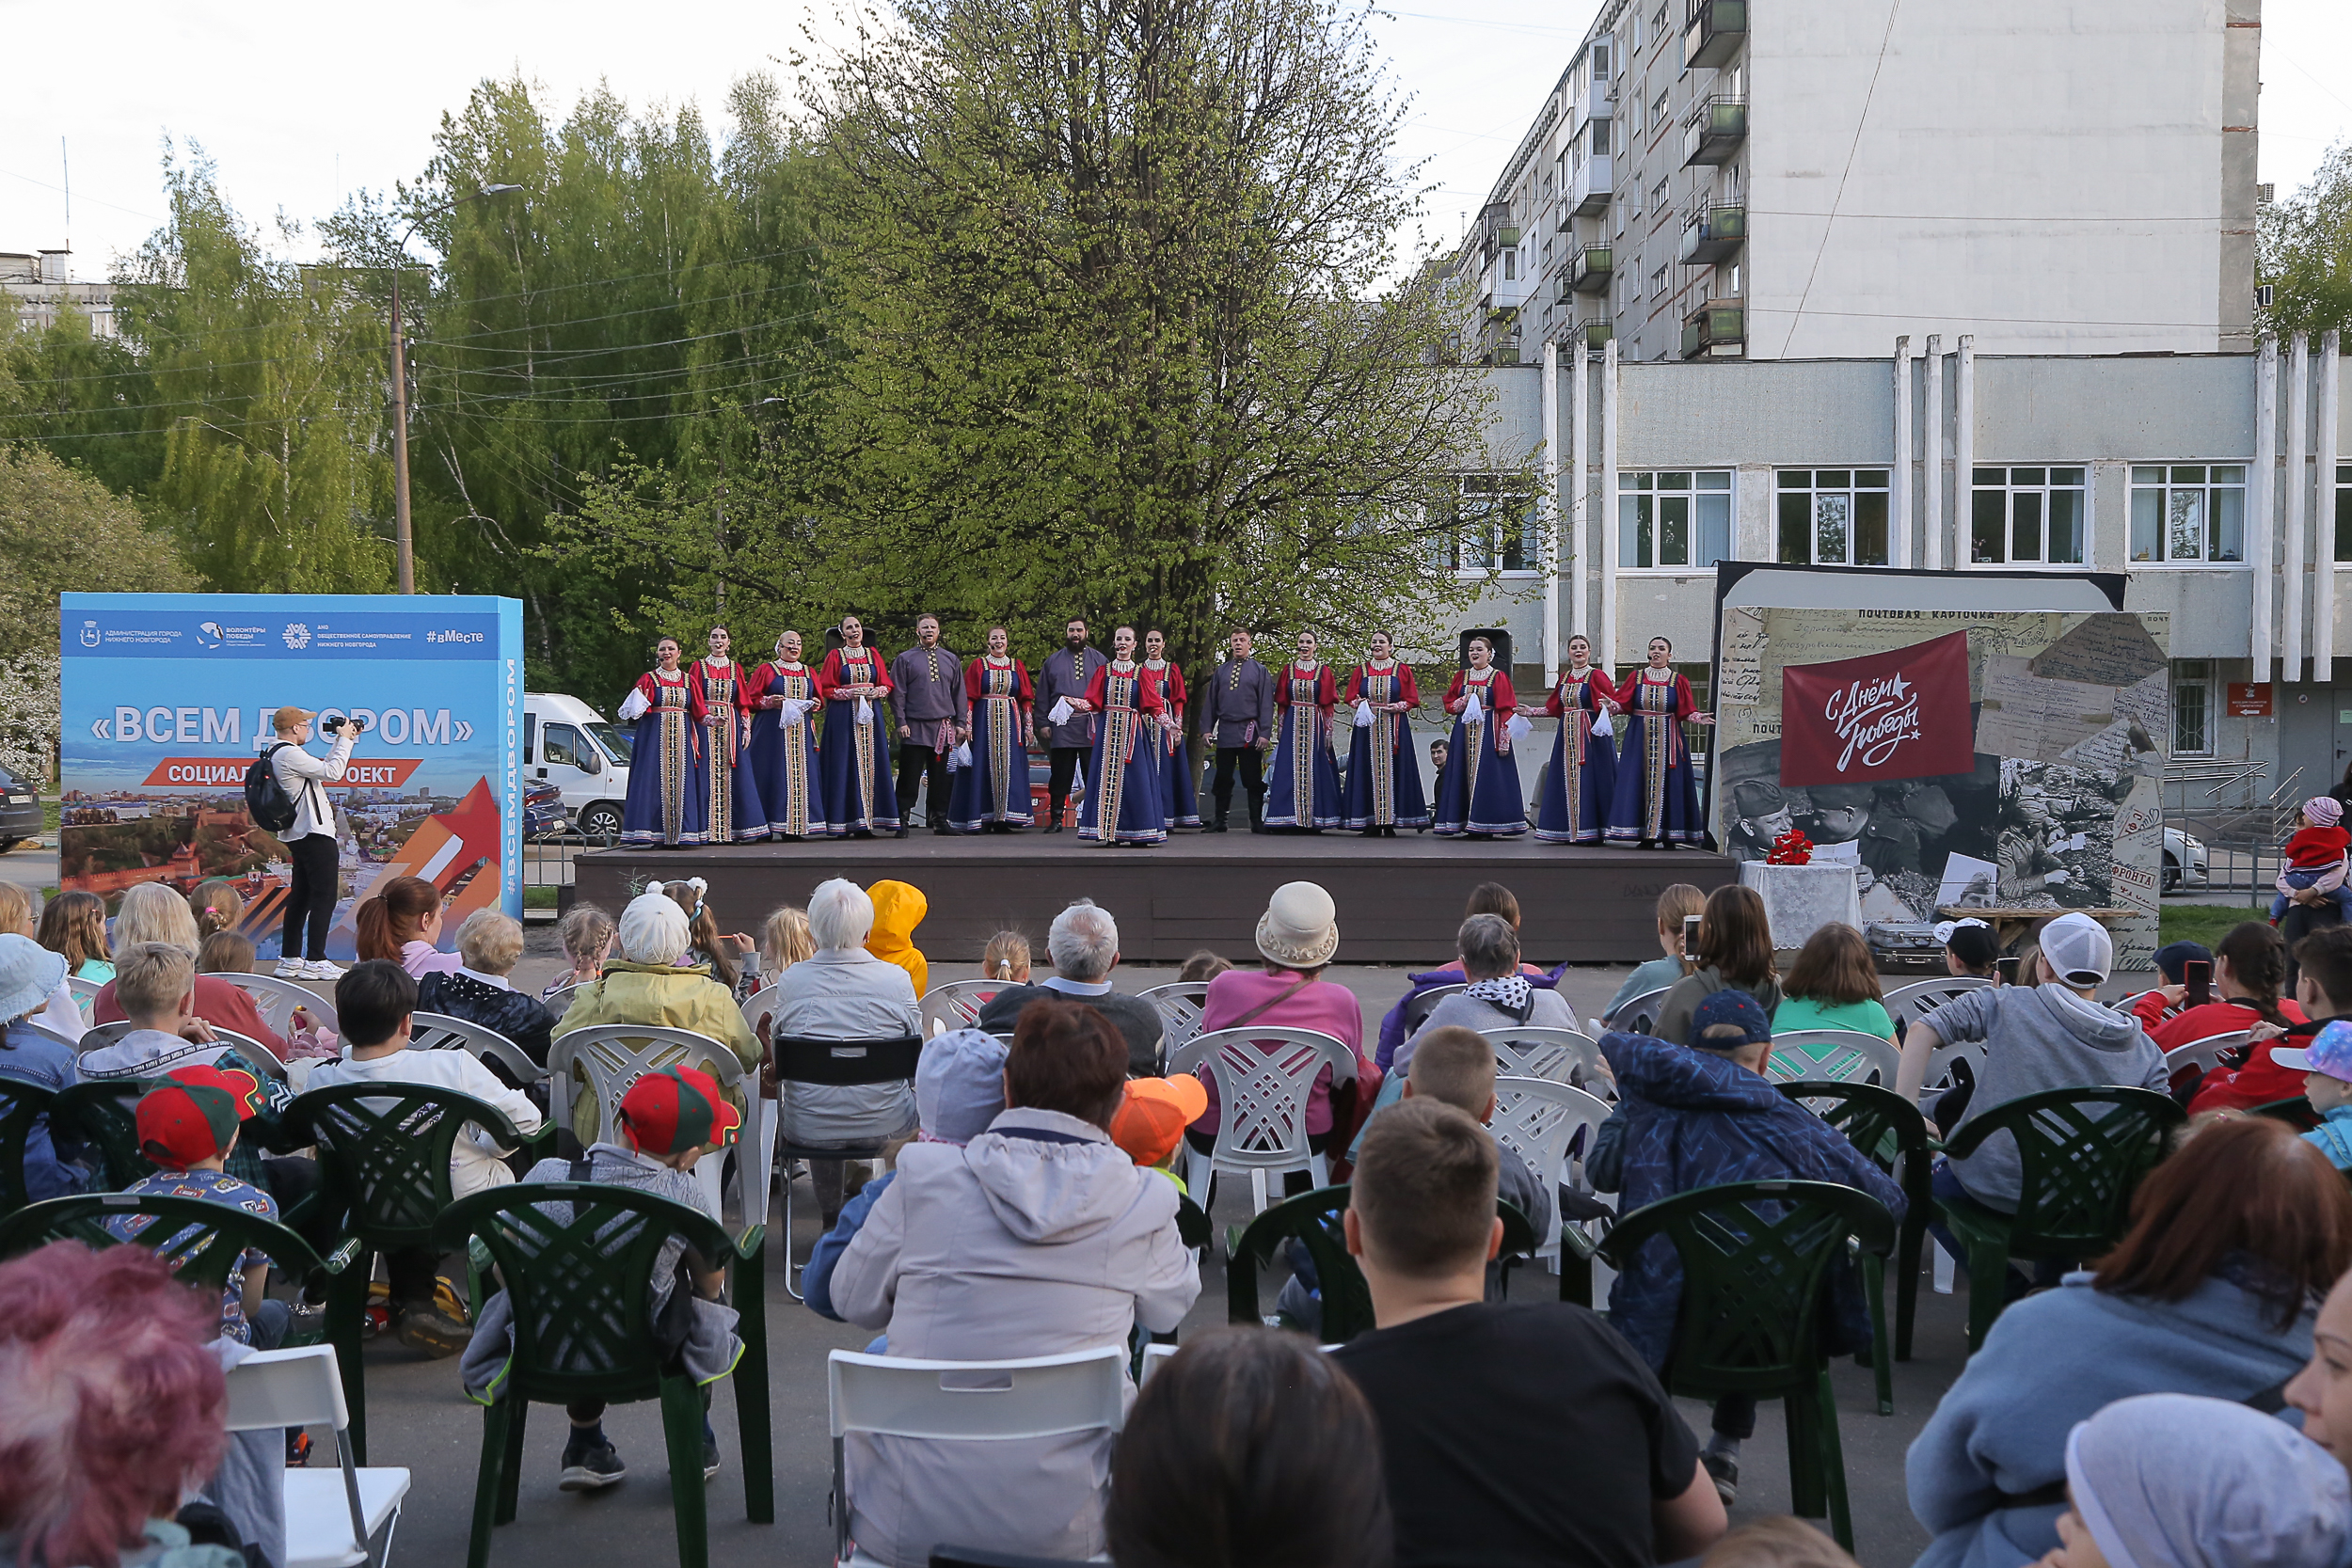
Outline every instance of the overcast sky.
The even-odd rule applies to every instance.
[[[771,63],[796,44],[803,8],[764,0],[701,0],[670,9],[600,0],[415,0],[392,11],[290,0],[118,0],[90,12],[43,0],[0,0],[0,43],[8,60],[0,102],[0,252],[72,245],[76,277],[101,277],[160,222],[159,166],[166,138],[200,143],[216,164],[222,189],[249,220],[264,223],[280,211],[305,221],[331,213],[349,191],[387,188],[423,166],[437,120],[482,77],[522,71],[559,115],[600,77],[634,105],[694,99],[715,117],[730,78]],[[1555,9],[1488,0],[1413,0],[1378,24],[1399,87],[1414,98],[1400,151],[1423,165],[1432,237],[1456,234],[1461,212],[1477,207],[1581,36],[1595,8],[1581,0]],[[2352,7],[2342,0],[2269,0],[2265,7],[2259,178],[2287,193],[2307,179],[2329,143],[2352,134],[2352,88],[2338,67],[2352,55]],[[68,235],[60,140],[71,162],[72,228]]]

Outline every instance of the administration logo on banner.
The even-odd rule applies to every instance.
[[[1900,780],[1970,772],[1975,765],[1969,713],[1967,634],[1956,633],[1887,652],[1824,663],[1788,666],[1783,671],[1780,782],[1792,786]]]

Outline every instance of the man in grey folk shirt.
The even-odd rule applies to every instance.
[[[941,644],[938,616],[925,612],[916,619],[916,645],[899,654],[890,666],[891,700],[901,752],[897,785],[902,821],[896,836],[906,838],[917,785],[928,778],[927,818],[934,834],[948,833],[949,777],[946,753],[970,736],[970,705],[961,660]]]
[[[1065,645],[1047,657],[1041,666],[1033,710],[1039,738],[1048,748],[1050,762],[1048,787],[1050,812],[1043,832],[1060,832],[1073,775],[1082,769],[1095,736],[1095,716],[1076,713],[1057,726],[1049,718],[1058,699],[1084,699],[1095,673],[1108,661],[1105,656],[1089,644],[1086,621],[1073,618],[1066,624]]]
[[[1237,765],[1247,792],[1250,832],[1261,832],[1265,786],[1263,774],[1263,752],[1274,743],[1274,678],[1251,655],[1251,634],[1239,628],[1231,633],[1228,657],[1209,671],[1202,683],[1201,731],[1216,750],[1215,815],[1207,832],[1227,832]]]

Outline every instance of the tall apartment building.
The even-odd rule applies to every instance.
[[[1622,359],[1876,357],[1898,334],[1973,334],[1979,353],[2206,353],[2251,350],[2260,0],[1984,0],[1912,7],[1882,0],[1609,0],[1502,173],[1448,271],[1475,284],[1478,305],[1463,348],[1486,363],[1526,363],[1542,341],[1616,342]]]
[[[92,335],[110,338],[115,333],[113,284],[105,282],[82,282],[72,279],[69,250],[48,249],[33,253],[0,253],[0,300],[15,310],[19,326],[27,331],[41,331],[54,325],[68,306],[89,319]]]

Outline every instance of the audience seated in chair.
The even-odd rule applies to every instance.
[[[2312,1354],[2313,1302],[2352,1262],[2352,1190],[2280,1120],[2237,1117],[2205,1126],[2147,1177],[2133,1198],[2133,1227],[2095,1270],[2008,1306],[1910,1449],[1907,1468],[1912,1511],[1934,1536],[1918,1568],[1969,1568],[2030,1561],[2057,1546],[2068,1432],[2107,1403],[2135,1395],[2169,1392],[2242,1401],[2277,1387]]]
[[[2313,1035],[2305,1037],[2301,1048],[2279,1048],[2272,1058],[2281,1069],[2302,1069],[2305,1099],[2321,1118],[2320,1126],[2303,1134],[2340,1171],[2352,1172],[2352,1021],[2339,1019],[2328,1022]]]
[[[125,1021],[130,1016],[118,994],[119,973],[126,949],[143,942],[163,942],[182,948],[193,965],[203,941],[187,900],[162,882],[136,885],[124,893],[112,935],[119,978],[103,986],[91,1005],[88,1022],[95,1024]],[[290,1053],[289,1042],[262,1021],[251,994],[219,975],[199,974],[195,978],[193,1015],[205,1022],[254,1038],[284,1061]],[[74,1025],[68,1037],[78,1038],[81,1026],[78,1009],[74,1009]]]
[[[874,957],[906,970],[918,999],[929,988],[929,962],[914,942],[914,932],[928,914],[928,898],[918,888],[900,880],[882,879],[866,891],[874,908],[874,921],[865,942],[866,950]]]
[[[5,1034],[0,1034],[0,1096],[10,1082],[56,1094],[79,1081],[75,1050],[26,1025],[40,1025],[47,1000],[65,978],[66,958],[39,945],[30,937],[0,933],[0,1019],[6,1019]],[[79,1147],[60,1149],[45,1114],[31,1127],[24,1145],[22,1173],[28,1201],[40,1201],[79,1192],[87,1176],[78,1164]]]
[[[1882,1201],[1899,1221],[1907,1207],[1900,1189],[1839,1132],[1779,1091],[1763,1071],[1772,1048],[1770,1025],[1757,999],[1743,991],[1719,989],[1699,1001],[1692,1019],[1692,1047],[1677,1047],[1648,1037],[1611,1032],[1599,1043],[1616,1074],[1621,1102],[1602,1125],[1585,1169],[1597,1190],[1620,1192],[1623,1213],[1692,1189],[1745,1180],[1787,1179],[1827,1181],[1856,1188]],[[1611,1319],[1653,1368],[1662,1368],[1673,1338],[1682,1285],[1681,1263],[1671,1243],[1661,1236],[1648,1243],[1611,1289]],[[1734,1392],[1717,1400],[1704,1462],[1725,1503],[1736,1500],[1740,1445],[1755,1432],[1756,1400]],[[1830,1308],[1823,1319],[1832,1354],[1858,1352],[1870,1344],[1869,1323],[1858,1275],[1850,1264],[1832,1269]]]
[[[864,945],[874,925],[874,906],[868,894],[845,879],[821,882],[811,896],[808,917],[817,952],[777,976],[771,1033],[782,1037],[857,1040],[901,1038],[920,1035],[919,1001],[907,969],[867,953]],[[782,1140],[808,1148],[848,1147],[903,1138],[915,1127],[914,1098],[906,1083],[851,1085],[784,1085],[780,1103]],[[844,1161],[811,1160],[811,1179],[825,1228],[831,1229],[853,1188],[845,1189]]]
[[[1467,979],[1467,990],[1439,998],[1419,1030],[1396,1050],[1391,1070],[1408,1071],[1420,1041],[1437,1028],[1457,1027],[1479,1031],[1519,1025],[1566,1029],[1579,1027],[1572,1007],[1555,990],[1537,989],[1520,972],[1520,949],[1517,930],[1498,914],[1480,914],[1468,917],[1457,931],[1458,964]]]
[[[164,1261],[138,1246],[92,1250],[75,1242],[58,1242],[0,1265],[0,1560],[74,1565],[169,1563],[172,1568],[246,1568],[243,1553],[219,1546],[193,1546],[174,1513],[214,1481],[227,1449],[227,1401],[215,1301],[176,1284]]]
[[[2229,930],[2212,955],[2214,1001],[2185,1008],[2185,984],[2171,982],[2140,997],[2133,1009],[2159,1051],[2168,1052],[2215,1036],[2251,1031],[2265,1024],[2280,1033],[2307,1021],[2307,1014],[2294,998],[2281,998],[2288,964],[2286,943],[2267,922],[2246,921]],[[2249,1109],[2301,1094],[2300,1075],[2273,1065],[2268,1038],[2254,1040],[2235,1069],[2221,1068],[2204,1074],[2187,1106],[2193,1116],[2219,1109]]]
[[[1372,1410],[1353,1380],[1299,1336],[1261,1328],[1228,1328],[1192,1338],[1156,1370],[1137,1397],[1117,1443],[1106,1524],[1111,1557],[1122,1568],[1235,1568],[1241,1564],[1281,1564],[1285,1568],[1384,1568],[1391,1561],[1392,1531],[1384,1486],[1379,1435]]]
[[[710,1075],[695,1069],[675,1066],[641,1076],[625,1094],[616,1114],[616,1141],[598,1142],[580,1162],[553,1158],[538,1162],[522,1180],[527,1182],[580,1181],[605,1183],[655,1194],[718,1219],[692,1171],[701,1158],[734,1142],[742,1119]],[[702,1388],[704,1480],[714,1477],[722,1462],[708,1417],[711,1386],[732,1370],[742,1352],[734,1311],[722,1304],[724,1262],[705,1259],[681,1238],[661,1252],[653,1275],[653,1315],[658,1318],[678,1286],[681,1267],[691,1286],[692,1310],[678,1354]],[[560,1463],[559,1487],[564,1491],[596,1491],[626,1478],[627,1466],[603,1430],[604,1401],[580,1401],[567,1407],[570,1428]],[[485,1403],[512,1350],[512,1311],[502,1291],[487,1301],[459,1370],[469,1397]]]
[[[524,941],[520,924],[500,911],[485,908],[470,914],[457,932],[461,966],[453,972],[430,972],[418,981],[418,1010],[451,1017],[486,1028],[507,1038],[540,1067],[546,1067],[555,1018],[538,999],[515,990],[507,978],[523,954]]]
[[[1396,1052],[1406,1036],[1406,1010],[1423,991],[1463,982],[1467,979],[1458,961],[1430,972],[1408,974],[1408,988],[1405,996],[1381,1019],[1374,1059],[1385,1073],[1391,1068]],[[1521,913],[1516,895],[1501,883],[1487,882],[1474,887],[1465,906],[1464,919],[1486,913],[1501,916],[1517,933],[1521,924]],[[1548,973],[1522,961],[1518,972],[1534,985],[1545,989],[1555,989],[1566,964]]]
[[[1603,1022],[1613,1022],[1620,1009],[1638,997],[1670,989],[1689,973],[1684,958],[1684,924],[1686,917],[1703,914],[1706,895],[1694,885],[1676,882],[1662,891],[1655,906],[1656,934],[1664,956],[1637,965],[1612,997],[1601,1015]]]
[[[1695,1555],[1724,1531],[1724,1510],[1698,1459],[1698,1446],[1650,1369],[1618,1333],[1588,1309],[1559,1302],[1487,1303],[1485,1270],[1501,1243],[1495,1142],[1466,1112],[1420,1097],[1380,1114],[1364,1137],[1343,1225],[1370,1289],[1378,1326],[1330,1354],[1361,1387],[1379,1421],[1398,1568],[1481,1562],[1656,1563]],[[1561,1492],[1565,1477],[1575,1477],[1573,1506]]]
[[[1867,1034],[1896,1043],[1897,1030],[1886,1009],[1875,958],[1861,930],[1841,922],[1832,922],[1817,929],[1800,951],[1783,985],[1783,998],[1771,1017],[1776,1036],[1803,1031],[1839,1030]]]
[[[1650,1035],[1678,1044],[1694,1043],[1692,1018],[1701,1000],[1721,990],[1735,990],[1751,994],[1770,1020],[1780,1004],[1782,993],[1775,965],[1770,925],[1760,895],[1753,889],[1728,884],[1708,894],[1702,916],[1692,972],[1675,983],[1661,1003]]]
[[[2044,1568],[2301,1568],[2310,1564],[2344,1562],[2352,1554],[2352,1483],[2327,1452],[2282,1422],[2236,1402],[2175,1394],[2151,1394],[2116,1402],[2075,1427],[2066,1441],[2066,1484],[2071,1505],[2057,1526],[2060,1545],[2041,1560]]]
[[[1114,990],[1111,976],[1120,960],[1118,927],[1110,912],[1083,898],[1065,909],[1050,925],[1047,946],[1055,973],[1037,983],[1027,983],[1028,955],[1024,942],[1020,964],[1022,983],[998,991],[981,1010],[976,1026],[993,1033],[1008,1033],[1029,1002],[1056,997],[1082,1001],[1103,1012],[1119,1031],[1128,1052],[1128,1070],[1132,1076],[1159,1076],[1163,1059],[1163,1020],[1151,1002]]]
[[[506,1085],[469,1053],[455,1049],[420,1051],[408,1049],[419,988],[399,963],[373,958],[353,966],[337,983],[335,999],[345,1047],[343,1057],[312,1069],[310,1090],[354,1084],[421,1084],[452,1089],[482,1101],[505,1115],[519,1133],[535,1133],[543,1117],[529,1095]],[[385,1261],[401,1343],[443,1356],[464,1348],[471,1330],[441,1310],[435,1305],[435,1257],[420,1247],[390,1253]],[[508,1153],[479,1128],[469,1128],[452,1145],[452,1195],[459,1198],[515,1179],[502,1158]]]
[[[899,1150],[897,1175],[834,1267],[830,1284],[833,1305],[850,1323],[887,1332],[890,1356],[952,1360],[1021,1359],[1126,1343],[1137,1322],[1150,1332],[1173,1331],[1200,1293],[1199,1269],[1177,1233],[1178,1190],[1113,1145],[1106,1131],[1122,1100],[1128,1057],[1123,1042],[1104,1014],[1084,1004],[1039,1000],[1023,1010],[1004,1069],[1007,1108],[964,1147],[917,1141]],[[1080,1558],[1101,1551],[1108,1434],[1089,1432],[1053,1439],[953,1444],[880,1437],[853,1442],[848,1460],[850,1530],[860,1548],[885,1563],[917,1568],[943,1540],[1026,1555]]]
[[[597,905],[577,901],[560,919],[557,931],[566,965],[541,991],[542,1001],[549,1000],[557,990],[568,986],[576,987],[598,978],[615,937],[616,927],[612,915]]]

